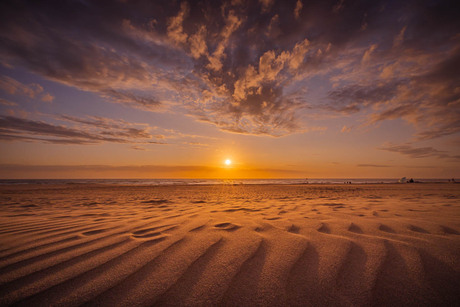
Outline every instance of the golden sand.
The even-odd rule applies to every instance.
[[[453,305],[460,303],[460,184],[383,184],[379,185],[253,185],[171,186],[167,187],[87,185],[0,186],[0,305],[14,304],[28,306],[54,305],[145,306],[157,305],[278,306],[288,305],[307,306],[362,306],[366,305],[409,306]]]

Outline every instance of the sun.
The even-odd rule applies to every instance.
[[[232,161],[230,159],[226,159],[224,163],[228,166],[232,164]]]

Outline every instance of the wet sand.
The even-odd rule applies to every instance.
[[[104,306],[200,305],[233,306],[379,306],[445,306],[459,304],[460,297],[460,184],[383,184],[379,185],[270,185],[152,186],[64,185],[0,185],[0,305],[46,306],[55,305],[75,306],[82,304]]]

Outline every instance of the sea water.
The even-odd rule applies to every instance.
[[[275,184],[279,185],[286,184],[389,184],[398,183],[399,179],[395,178],[391,179],[386,178],[384,179],[360,179],[338,178],[306,178],[300,179],[295,179],[0,179],[0,184],[6,185],[19,184],[97,184],[120,185],[142,185],[153,186],[176,185],[207,185],[226,184],[230,185],[249,184]],[[414,181],[424,183],[446,183],[450,181],[449,179],[417,179]]]

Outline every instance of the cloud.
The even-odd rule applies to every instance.
[[[328,97],[333,103],[329,107],[334,110],[343,111],[350,113],[354,113],[362,109],[375,104],[388,102],[394,98],[397,94],[398,87],[402,82],[395,81],[386,83],[372,84],[364,86],[365,85],[354,84],[342,87],[332,90],[328,93]]]
[[[344,125],[341,130],[341,133],[349,133],[352,129],[352,127],[348,127]]]
[[[401,46],[404,40],[404,35],[407,28],[407,26],[404,26],[398,34],[394,39],[393,43],[393,47],[396,48]]]
[[[113,120],[105,118],[98,118],[82,119],[66,116],[61,116],[61,121],[66,121],[72,123],[76,123],[79,125],[72,125],[52,124],[47,122],[9,116],[0,116],[0,140],[7,141],[32,141],[56,144],[78,144],[83,145],[105,143],[105,142],[118,143],[164,144],[165,143],[154,139],[148,131],[149,127],[137,127],[133,124],[127,124],[126,122]]]
[[[7,93],[11,95],[20,95],[28,97],[32,99],[36,98],[41,95],[40,100],[47,102],[51,102],[54,98],[50,93],[44,92],[44,88],[39,84],[33,83],[27,85],[20,82],[8,76],[0,76],[0,90]]]
[[[16,95],[18,94],[27,96],[31,98],[35,98],[39,94],[43,92],[43,87],[37,84],[33,84],[27,85],[23,84],[16,80],[10,77],[6,76],[0,76],[0,89],[5,92],[12,95]]]
[[[301,130],[294,114],[301,107],[296,100],[283,95],[283,88],[282,84],[286,82],[290,75],[295,74],[303,62],[305,56],[309,51],[309,41],[306,39],[295,44],[292,49],[278,53],[273,50],[266,51],[259,57],[257,66],[249,65],[243,69],[233,85],[233,93],[226,88],[220,93],[221,88],[216,89],[214,93],[209,91],[211,98],[219,98],[211,104],[207,103],[210,99],[203,94],[204,101],[199,104],[196,111],[202,121],[208,122],[218,125],[222,130],[236,133],[259,134],[278,136]]]
[[[122,120],[96,116],[77,117],[68,115],[59,115],[41,114],[42,120],[24,118],[13,116],[0,116],[0,141],[9,142],[17,141],[21,142],[38,142],[50,144],[67,144],[90,145],[106,143],[132,144],[131,148],[137,150],[149,150],[144,145],[160,145],[171,144],[206,147],[217,140],[217,138],[185,133],[176,130],[157,127],[153,127],[147,124],[141,123],[133,123]]]
[[[205,26],[201,26],[198,31],[190,36],[188,40],[190,44],[190,52],[193,58],[198,59],[202,56],[208,54],[208,48],[206,42],[206,35],[207,31]]]
[[[17,103],[13,102],[10,101],[2,98],[0,98],[0,105],[7,106],[17,106]]]
[[[8,15],[3,15],[3,23],[10,31],[0,31],[0,39],[2,46],[0,53],[5,60],[12,65],[24,66],[33,72],[55,81],[87,91],[95,92],[113,102],[122,103],[148,110],[156,110],[159,103],[151,91],[157,89],[166,89],[165,83],[169,88],[176,86],[175,91],[187,77],[182,76],[183,69],[179,67],[187,60],[183,52],[162,44],[161,40],[145,42],[146,36],[140,37],[138,32],[128,31],[121,8],[114,5],[112,13],[121,19],[105,18],[101,16],[95,16],[97,8],[93,3],[87,6],[80,3],[68,3],[62,6],[52,6],[22,7],[5,4]],[[27,21],[19,22],[14,18],[8,17],[10,13],[28,16]],[[79,15],[94,16],[94,22],[84,23],[80,21]],[[178,70],[165,70],[158,66],[168,64],[177,64]],[[39,22],[33,12],[43,12],[43,17]],[[110,10],[103,10],[110,16]]]
[[[187,37],[188,37],[186,33],[184,33],[183,27],[183,23],[185,18],[188,13],[189,9],[187,2],[182,2],[181,5],[180,10],[177,16],[173,17],[170,18],[168,22],[167,35],[168,37],[178,44],[183,44],[187,41]]]
[[[357,167],[362,167],[379,168],[384,168],[391,167],[393,166],[381,164],[357,164]]]
[[[274,2],[274,0],[259,0],[259,4],[260,3],[262,7],[262,11],[263,13],[267,13],[271,8]]]
[[[183,142],[182,144],[194,147],[202,147],[200,148],[210,147],[210,145],[205,143],[197,142],[193,142],[193,141],[191,142]]]
[[[161,105],[161,102],[156,99],[152,97],[146,97],[141,95],[137,95],[132,92],[126,91],[120,91],[112,89],[106,89],[101,91],[101,95],[110,99],[117,102],[128,105],[138,108],[150,110],[154,110]]]
[[[377,60],[369,66],[356,68],[347,76],[342,77],[339,82],[344,84],[328,92],[329,109],[350,114],[364,111],[367,118],[367,124],[374,124],[386,120],[403,119],[418,129],[414,139],[421,140],[432,139],[454,134],[460,132],[460,93],[458,86],[460,80],[455,71],[460,70],[460,46],[444,51],[440,51],[436,56],[420,53],[414,55],[413,52],[407,51],[395,54],[390,51],[386,58]]]
[[[339,0],[333,7],[333,12],[336,13],[337,13],[344,9],[345,5],[344,4],[345,1],[343,0]]]
[[[220,71],[223,66],[222,60],[226,55],[225,50],[229,41],[230,36],[236,31],[243,21],[237,16],[233,10],[230,10],[226,18],[226,22],[224,27],[219,34],[220,40],[211,56],[208,56],[208,63],[207,67],[214,71]]]
[[[439,166],[427,165],[396,165],[376,164],[358,164],[355,166],[359,167],[370,168],[399,168],[418,169],[430,169],[439,168]]]
[[[55,97],[48,93],[45,94],[39,99],[45,102],[51,102],[53,101]]]
[[[368,50],[366,50],[362,58],[361,62],[364,64],[370,61],[372,53],[375,51],[378,46],[377,44],[372,44]]]
[[[295,0],[277,1],[114,1],[108,6],[103,2],[63,1],[56,4],[4,0],[0,5],[0,59],[6,67],[19,67],[53,81],[97,94],[111,102],[154,112],[165,107],[174,112],[184,112],[198,120],[209,123],[224,131],[249,134],[277,136],[306,131],[311,118],[330,117],[331,113],[360,115],[372,124],[401,117],[414,126],[420,139],[435,138],[459,132],[458,51],[460,47],[458,32],[460,22],[450,1],[407,1],[385,5],[385,1],[344,1],[340,0],[308,1]],[[32,85],[21,86],[8,79],[1,79],[0,86],[3,90],[52,101],[51,97]]]
[[[148,151],[148,149],[144,148],[146,147],[136,146],[131,146],[132,149],[140,151]]]
[[[297,0],[296,5],[294,11],[294,16],[297,20],[298,19],[300,18],[300,14],[302,10],[303,6],[302,2],[301,0]]]
[[[447,153],[449,152],[438,150],[432,147],[414,147],[410,144],[396,145],[391,144],[389,145],[382,146],[378,148],[378,149],[402,154],[414,159],[423,158],[427,158],[432,157],[440,159],[449,159],[460,160],[460,155],[454,156]]]

